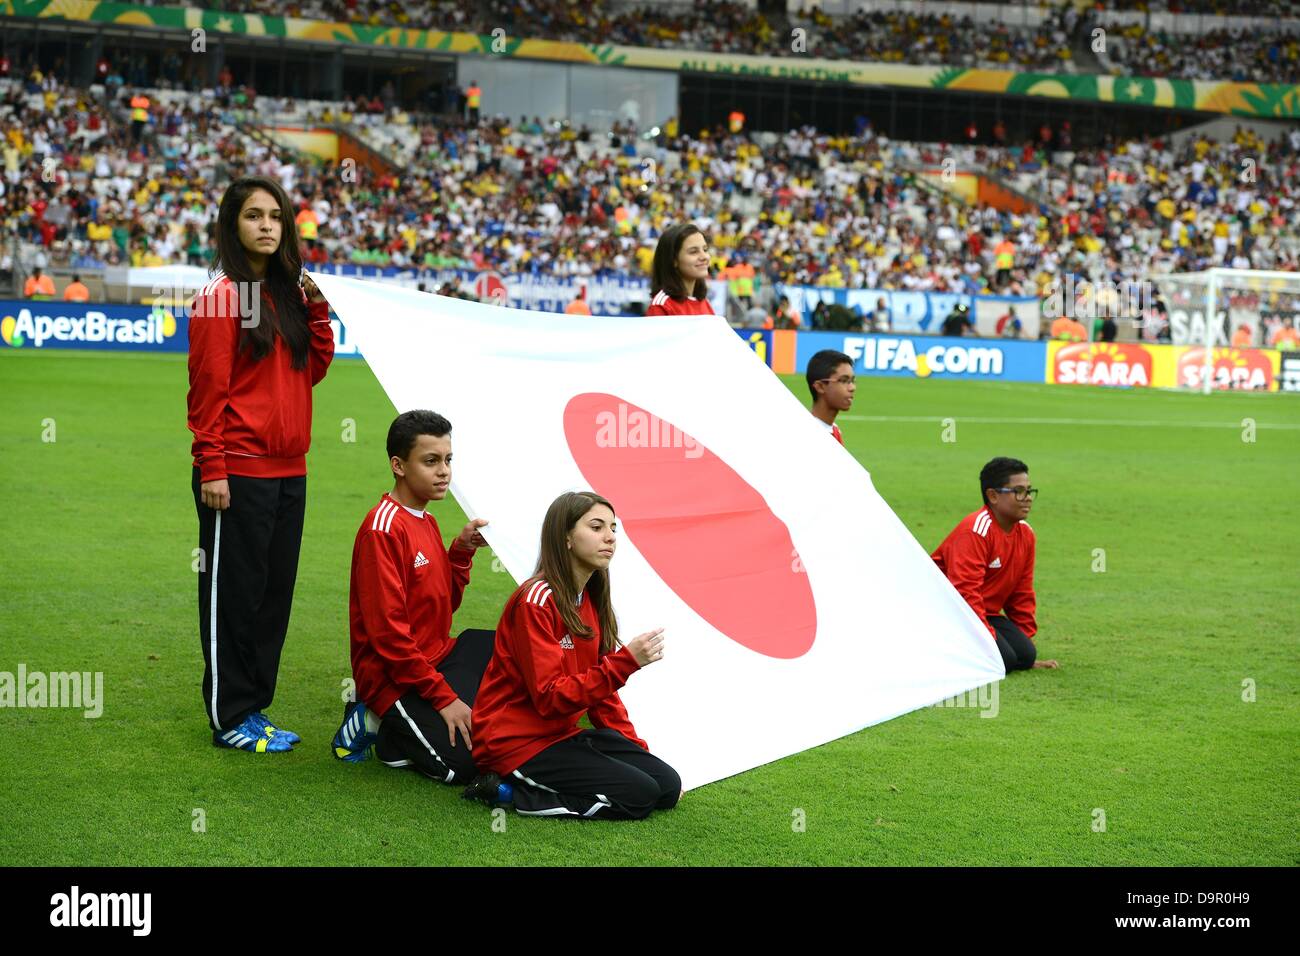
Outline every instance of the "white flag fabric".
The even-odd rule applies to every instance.
[[[468,516],[491,521],[483,533],[516,583],[533,574],[545,510],[562,491],[591,489],[613,502],[621,529],[610,575],[622,640],[664,626],[665,658],[633,675],[621,693],[637,732],[693,788],[810,748],[1004,677],[1003,665],[988,631],[874,489],[869,476],[720,317],[624,318],[561,315],[478,304],[367,281],[311,274],[397,409],[432,408],[453,422],[453,494]]]

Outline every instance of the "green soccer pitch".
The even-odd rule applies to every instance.
[[[10,352],[0,355],[0,472],[6,497],[0,672],[103,672],[103,715],[91,720],[75,709],[0,709],[6,771],[0,779],[0,845],[6,865],[397,864],[873,864],[1286,865],[1300,862],[1296,839],[1300,714],[1296,539],[1300,526],[1300,399],[1289,395],[1202,395],[1022,384],[861,377],[854,410],[840,421],[851,453],[870,470],[875,486],[928,551],[976,504],[979,466],[997,453],[1024,458],[1041,493],[1031,517],[1038,536],[1039,655],[1060,660],[1060,670],[1019,673],[1000,684],[996,718],[975,706],[927,708],[687,794],[678,809],[633,824],[508,818],[497,833],[489,809],[460,800],[459,790],[377,764],[343,765],[329,755],[348,667],[347,596],[351,545],[360,520],[389,483],[383,441],[394,410],[364,362],[339,359],[316,392],[306,525],[294,609],[272,717],[305,738],[293,754],[261,756],[213,748],[200,699],[201,660],[192,552],[198,543],[185,421],[185,356]],[[492,627],[513,583],[482,551],[454,628]],[[449,539],[465,520],[451,500],[430,507]],[[772,467],[781,468],[782,436],[772,435]],[[806,403],[804,383],[792,375],[784,381]],[[344,441],[344,419],[355,420],[355,441]]]

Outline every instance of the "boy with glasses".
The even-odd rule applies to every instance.
[[[1001,654],[1007,672],[1020,669],[1058,667],[1056,660],[1037,660],[1034,641],[1036,601],[1033,586],[1035,534],[1025,519],[1039,490],[1030,486],[1027,464],[1014,458],[995,457],[982,468],[980,478],[983,507],[964,518],[931,556],[942,571],[987,627]]]
[[[855,392],[855,379],[853,361],[847,354],[833,350],[821,350],[811,357],[806,369],[806,380],[813,399],[812,413],[840,444],[844,445],[842,435],[834,420],[839,412],[850,410]]]

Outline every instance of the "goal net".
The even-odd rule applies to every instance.
[[[1214,389],[1266,390],[1277,356],[1255,351],[1287,343],[1286,327],[1300,325],[1300,273],[1215,268],[1198,272],[1146,275],[1147,289],[1135,330],[1141,342],[1163,342],[1188,347],[1178,359],[1177,386],[1201,391],[1207,394]]]

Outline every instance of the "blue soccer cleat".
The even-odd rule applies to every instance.
[[[262,725],[250,715],[238,726],[229,730],[213,732],[213,742],[214,746],[259,753],[292,751],[292,746],[288,740],[278,736],[270,737],[264,735]]]
[[[287,741],[291,746],[301,742],[300,736],[293,732],[275,726],[263,712],[255,712],[249,717],[262,727],[264,736],[271,737],[280,737]]]
[[[362,701],[346,705],[344,719],[332,742],[332,749],[335,757],[346,762],[362,762],[369,757],[371,749],[378,739],[378,734],[367,731],[367,709]]]
[[[497,774],[489,772],[476,777],[462,792],[463,799],[481,802],[490,806],[513,805],[513,785],[503,782]]]

